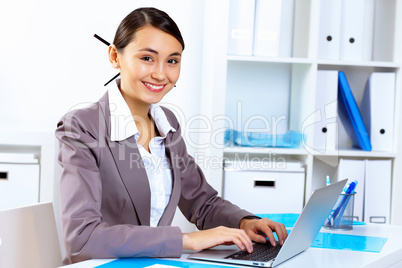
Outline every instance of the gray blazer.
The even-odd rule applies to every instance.
[[[216,192],[207,182],[201,170],[187,152],[178,121],[170,110],[163,108],[169,122],[177,131],[168,133],[165,141],[166,153],[171,165],[173,186],[170,200],[160,221],[158,227],[150,227],[150,189],[147,177],[134,136],[123,141],[115,142],[110,140],[110,114],[107,92],[100,100],[87,108],[68,112],[57,124],[56,136],[60,142],[59,160],[62,170],[60,181],[60,197],[63,232],[67,255],[63,263],[67,264],[93,258],[146,257],[180,257],[182,252],[182,236],[179,227],[170,226],[178,205],[186,218],[200,229],[206,229],[222,225],[237,228],[241,219],[253,215],[218,197]]]

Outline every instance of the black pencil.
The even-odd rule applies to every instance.
[[[106,86],[120,75],[120,73],[119,73],[116,75],[105,84],[104,86]]]
[[[110,43],[105,40],[96,34],[94,34],[95,39],[96,38],[108,46],[110,46]],[[120,73],[119,73],[116,75],[106,83],[103,85],[106,86],[120,75]]]
[[[108,46],[111,44],[96,34],[94,34],[95,39],[96,38]]]

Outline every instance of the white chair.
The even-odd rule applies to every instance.
[[[17,268],[23,267],[42,268],[53,268],[61,266],[62,259],[52,203],[43,203],[35,205],[0,211],[0,267],[4,268],[8,267]]]

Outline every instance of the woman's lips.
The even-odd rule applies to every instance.
[[[165,88],[166,84],[155,84],[147,82],[142,81],[144,82],[142,82],[150,91],[155,92],[160,92]]]

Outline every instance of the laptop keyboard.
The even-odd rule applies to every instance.
[[[254,252],[250,253],[246,252],[248,251],[242,250],[244,251],[239,251],[224,258],[227,259],[249,260],[251,261],[261,261],[265,262],[274,259],[277,255],[281,247],[278,242],[276,247],[272,246],[269,242],[265,243],[257,243],[253,245]]]

